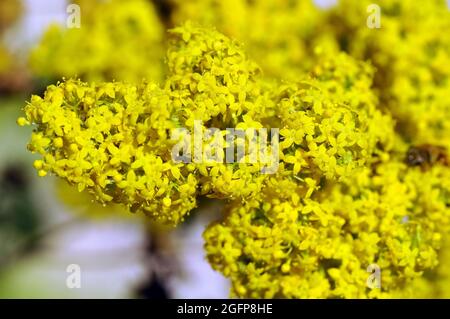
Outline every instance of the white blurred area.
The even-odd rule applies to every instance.
[[[143,250],[139,249],[143,244],[144,235],[138,225],[115,221],[94,222],[80,221],[64,227],[46,237],[41,248],[31,256],[16,261],[2,278],[3,297],[14,298],[132,298],[136,287],[146,276],[147,266],[144,262]],[[77,264],[80,268],[80,288],[69,288],[66,283],[67,280],[72,273],[68,272],[68,265]]]
[[[48,25],[52,23],[64,24],[66,20],[66,7],[68,2],[64,0],[22,0],[24,5],[25,13],[23,17],[6,35],[6,41],[13,49],[20,50],[26,49],[33,45],[39,38],[45,30]],[[0,0],[4,2],[9,0]]]
[[[182,265],[181,270],[176,276],[169,278],[168,283],[170,294],[173,298],[187,299],[192,298],[226,298],[229,296],[230,284],[221,274],[212,270],[210,265],[205,261],[204,256],[203,242],[202,234],[206,226],[214,219],[218,219],[221,212],[219,207],[214,202],[207,205],[198,213],[193,222],[186,227],[180,228],[173,234],[171,240],[177,248],[179,263]]]
[[[43,179],[36,177],[34,182],[38,184],[33,195],[40,206],[47,223],[43,228],[44,234],[39,250],[23,258],[17,258],[0,276],[0,297],[12,298],[136,298],[138,289],[156,270],[155,259],[145,253],[149,238],[148,230],[137,219],[114,217],[115,218],[87,219],[79,216],[57,199],[50,178]],[[227,280],[220,274],[212,270],[204,257],[202,232],[210,221],[209,212],[202,211],[188,226],[180,227],[169,234],[169,252],[160,251],[160,255],[165,255],[171,264],[167,266],[176,270],[163,280],[169,298],[227,298],[229,294],[229,285]],[[66,268],[72,264],[78,265],[81,270],[81,287],[69,289],[65,283],[69,275]],[[216,210],[211,216],[217,216],[217,208],[205,206],[206,210]]]

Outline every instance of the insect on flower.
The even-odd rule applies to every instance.
[[[431,167],[436,164],[440,164],[446,166],[450,164],[447,153],[447,149],[445,147],[428,144],[424,144],[416,146],[411,146],[408,151],[405,159],[406,163],[410,166],[419,166],[425,170]]]

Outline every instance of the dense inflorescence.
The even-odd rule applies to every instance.
[[[350,182],[324,186],[318,191],[305,195],[290,191],[294,185],[283,191],[270,187],[264,190],[257,199],[243,203],[236,201],[229,205],[224,222],[212,224],[205,233],[207,255],[213,267],[232,279],[234,295],[242,297],[278,297],[311,298],[343,297],[347,298],[376,297],[397,297],[408,292],[412,295],[418,292],[411,289],[412,282],[437,265],[437,252],[441,245],[442,234],[448,231],[450,215],[444,214],[450,201],[449,171],[438,166],[425,173],[418,169],[409,169],[403,162],[391,161],[377,166],[375,171],[367,168],[354,175]],[[372,264],[376,264],[382,268],[382,290],[369,290],[362,284],[368,277],[366,268]]]
[[[200,193],[215,197],[242,198],[256,195],[264,186],[267,176],[261,173],[261,164],[233,163],[173,163],[170,152],[174,144],[169,130],[181,127],[194,129],[194,120],[202,121],[202,131],[211,127],[262,128],[272,124],[279,128],[282,139],[278,156],[281,160],[280,176],[296,175],[302,185],[318,185],[322,178],[336,179],[349,176],[354,169],[364,166],[378,151],[377,147],[385,143],[391,133],[372,126],[371,117],[389,123],[389,118],[384,116],[375,108],[374,97],[369,94],[370,71],[365,65],[354,62],[348,57],[338,56],[348,73],[357,72],[362,79],[355,79],[355,87],[350,86],[341,94],[333,88],[333,81],[343,75],[331,63],[327,69],[317,68],[317,78],[308,78],[298,83],[268,83],[260,78],[256,64],[247,59],[239,45],[217,32],[188,25],[172,31],[174,38],[168,52],[169,76],[163,88],[151,83],[136,86],[119,82],[89,85],[83,82],[70,80],[48,88],[43,99],[35,95],[25,110],[27,116],[19,120],[20,124],[37,124],[30,143],[30,150],[42,154],[44,159],[34,163],[41,176],[51,171],[77,185],[80,191],[89,188],[101,202],[122,202],[134,210],[143,210],[176,223],[195,206],[196,185],[200,181]],[[369,95],[362,98],[356,96],[365,89]]]
[[[450,15],[446,2],[442,0],[433,0],[419,6],[412,1],[390,0],[377,1],[382,17],[382,29],[372,29],[367,26],[368,10],[373,1],[342,0],[334,7],[327,11],[315,7],[310,0],[292,1],[277,0],[255,1],[235,0],[218,5],[213,0],[199,0],[187,2],[173,0],[175,5],[172,21],[176,24],[189,19],[207,25],[214,25],[221,31],[244,42],[250,53],[268,75],[286,79],[298,78],[299,74],[310,69],[316,64],[315,52],[326,52],[333,54],[343,51],[358,59],[370,61],[376,67],[375,82],[375,91],[380,97],[380,107],[393,114],[398,124],[397,129],[409,143],[428,143],[449,146],[448,131],[450,109],[446,93],[449,89],[449,71],[448,64],[450,48],[450,40],[448,36],[443,36],[441,30],[449,29]]]
[[[148,82],[91,84],[71,79],[49,87],[43,98],[34,96],[25,109],[26,116],[18,120],[21,125],[31,124],[36,126],[28,148],[43,155],[34,165],[42,176],[50,172],[91,193],[102,203],[114,202],[172,224],[179,224],[195,206],[199,196],[227,199],[223,219],[210,225],[204,233],[206,255],[212,267],[231,279],[233,296],[254,298],[265,297],[315,298],[414,297],[447,296],[444,283],[448,281],[446,245],[450,223],[450,172],[448,159],[450,118],[449,84],[450,38],[440,32],[450,21],[444,1],[431,1],[421,6],[402,0],[384,0],[379,3],[382,13],[382,29],[370,29],[366,25],[368,1],[343,0],[329,11],[316,8],[311,1],[215,1],[207,0],[185,1],[172,0],[171,22],[175,24],[193,20],[169,31],[165,79],[159,84]],[[203,133],[215,128],[224,146],[229,129],[279,129],[278,143],[269,145],[270,163],[240,161],[231,163],[202,160],[180,163],[173,159],[172,149],[181,139],[193,143],[191,135],[171,136],[174,129]],[[381,289],[369,289],[366,284],[370,264],[381,269]],[[142,72],[152,68],[150,64],[141,69],[123,68],[133,80],[143,78]],[[276,161],[276,170],[264,175],[264,167]],[[202,139],[200,149],[210,151],[208,140]],[[408,156],[412,150],[422,157],[411,160]],[[76,66],[77,74],[87,75],[81,67]],[[67,50],[67,44],[58,43],[55,47]],[[431,278],[443,278],[439,286]]]
[[[42,159],[35,161],[34,165],[40,176],[44,176],[50,171],[76,185],[80,191],[87,189],[101,202],[106,203],[111,201],[125,203],[132,211],[143,210],[151,215],[163,216],[169,220],[178,220],[188,211],[195,207],[195,198],[197,179],[183,166],[181,174],[179,165],[170,163],[171,156],[167,141],[167,130],[176,126],[171,117],[169,96],[155,84],[143,84],[139,87],[120,83],[112,83],[92,85],[77,81],[68,81],[55,86],[49,86],[43,99],[35,95],[25,110],[27,117],[19,119],[20,123],[34,123],[37,127],[31,138],[29,149],[43,155]]]

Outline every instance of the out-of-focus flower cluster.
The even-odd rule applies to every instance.
[[[164,51],[163,46],[163,27],[151,2],[144,0],[121,1],[117,0],[104,1],[98,0],[91,1],[79,0],[74,2],[79,4],[81,11],[79,28],[67,28],[66,26],[54,25],[47,30],[40,43],[33,51],[30,57],[30,66],[35,75],[50,79],[59,79],[63,77],[76,77],[88,81],[110,81],[114,80],[140,82],[143,78],[157,81],[162,79],[163,71],[162,55]]]
[[[42,68],[52,77],[77,75],[85,79],[114,79],[135,81],[129,84],[114,82],[99,84],[70,80],[49,87],[43,98],[34,96],[25,109],[26,116],[18,120],[20,125],[35,125],[29,148],[43,157],[34,163],[40,176],[51,172],[90,192],[102,203],[116,202],[176,225],[196,206],[196,200],[200,195],[228,199],[223,220],[213,223],[204,233],[207,258],[213,267],[232,280],[232,295],[240,297],[350,298],[369,297],[415,297],[448,296],[447,290],[427,278],[448,278],[446,239],[450,224],[450,171],[447,151],[450,147],[450,101],[446,95],[449,91],[450,36],[441,32],[449,27],[450,15],[444,1],[430,1],[422,5],[403,0],[384,0],[380,2],[382,29],[370,29],[366,23],[370,1],[343,0],[329,10],[317,9],[311,1],[255,1],[171,0],[170,20],[174,25],[193,20],[169,31],[165,80],[160,84],[139,81],[151,71],[163,75],[157,59],[143,56],[139,67],[124,57],[117,32],[125,39],[132,38],[130,25],[121,19],[114,32],[99,26],[112,17],[101,11],[95,22],[87,20],[85,29],[63,31],[55,42],[44,40],[34,54],[49,59],[49,53],[62,52],[53,62],[76,51],[67,43],[91,42],[86,34],[98,29],[98,36],[80,63],[98,63],[98,67],[86,69],[74,63],[71,70],[54,71],[54,65]],[[226,128],[278,128],[280,133],[277,155],[279,162],[275,174],[261,174],[262,163],[173,162],[171,151],[176,141],[171,138],[171,130],[179,128],[194,130],[196,121],[201,121],[201,132],[218,127],[220,139],[226,139]],[[370,264],[376,264],[381,270],[381,289],[369,289],[366,284]],[[120,59],[103,60],[102,48],[114,45]],[[418,150],[422,157],[405,160],[408,150]],[[122,46],[134,51],[134,40]],[[131,9],[144,1],[128,1]],[[111,15],[117,5],[117,1],[110,1]],[[441,154],[430,154],[432,148]]]
[[[330,45],[337,52],[336,45],[331,41],[327,41],[328,35],[324,33],[320,34],[318,32],[325,21],[319,9],[310,0],[292,1],[279,0],[259,1],[233,0],[229,1],[201,0],[186,1],[180,0],[169,0],[173,5],[172,24],[177,25],[187,20],[191,20],[206,26],[214,26],[221,32],[244,43],[249,54],[263,69],[265,74],[282,78],[297,79],[299,72],[303,72],[313,66],[314,62],[312,58],[315,48],[323,49],[318,44]]]
[[[23,12],[22,4],[20,0],[11,0],[9,1],[4,1],[0,2],[0,76],[4,73],[9,70],[12,64],[12,57],[3,40],[3,36],[6,30],[18,20]]]

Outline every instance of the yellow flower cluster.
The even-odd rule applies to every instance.
[[[449,38],[440,31],[448,28],[449,12],[444,1],[431,1],[421,6],[408,1],[396,0],[380,1],[382,29],[371,29],[367,27],[369,1],[342,0],[337,7],[323,13],[312,6],[303,14],[297,12],[295,8],[310,5],[310,1],[234,1],[218,4],[214,1],[200,0],[188,2],[176,1],[173,22],[178,23],[188,19],[215,26],[225,33],[245,43],[249,51],[267,75],[285,79],[299,78],[307,69],[318,82],[314,86],[335,94],[336,99],[342,98],[356,108],[356,113],[360,114],[362,104],[369,113],[369,134],[358,141],[370,138],[378,141],[377,147],[361,165],[366,167],[361,171],[351,169],[339,183],[330,182],[343,169],[333,170],[335,161],[329,152],[323,154],[321,167],[320,157],[312,162],[320,167],[316,178],[309,173],[311,162],[305,159],[304,129],[310,121],[295,114],[301,124],[290,130],[286,129],[287,113],[282,115],[283,123],[263,120],[262,124],[283,128],[281,147],[299,142],[301,147],[282,151],[279,174],[265,178],[261,194],[247,202],[234,201],[226,211],[224,222],[212,225],[205,233],[206,247],[211,265],[232,279],[234,295],[242,297],[392,297],[430,296],[431,292],[421,275],[437,266],[441,237],[448,232],[449,200],[448,167],[436,166],[429,172],[407,166],[402,162],[409,145],[432,144],[449,148],[450,103],[445,95],[449,90],[448,69],[450,53]],[[365,284],[368,274],[365,267],[374,262],[382,268],[383,290],[367,290]],[[375,67],[375,82],[361,80],[371,67],[359,65],[340,53],[341,49],[360,60],[369,60]],[[317,235],[317,240],[307,245],[306,226]],[[339,161],[357,163],[351,154],[340,153]],[[372,104],[395,118],[396,124],[386,115],[372,111]],[[280,246],[284,247],[284,258],[273,258]],[[275,98],[276,112],[282,113],[282,103]],[[303,219],[313,213],[315,225]],[[311,17],[307,25],[302,25],[304,15]],[[317,223],[325,223],[322,237]],[[320,105],[321,98],[313,94],[313,101]],[[295,83],[294,96],[298,96],[299,88]],[[323,55],[334,58],[323,62]],[[283,99],[292,95],[286,90]],[[331,258],[330,251],[337,251]],[[355,224],[363,224],[350,230]],[[332,108],[326,103],[325,110]],[[296,268],[290,267],[295,260]],[[332,222],[339,215],[339,221]]]
[[[443,214],[450,202],[450,170],[437,166],[424,174],[419,168],[410,168],[398,161],[390,161],[376,166],[375,170],[367,168],[354,175],[351,181],[337,184],[327,183],[311,195],[302,193],[295,183],[266,188],[258,198],[243,204],[239,201],[232,202],[227,209],[224,221],[211,225],[204,234],[208,258],[213,267],[232,279],[232,294],[240,297],[255,298],[261,297],[326,298],[397,297],[416,292],[410,290],[415,279],[438,264],[437,251],[440,247],[442,233],[448,232],[450,224],[450,214]],[[381,269],[382,289],[368,290],[365,284],[369,275],[365,269],[371,264],[377,264]]]
[[[280,128],[282,139],[279,150],[271,149],[281,159],[279,177],[289,183],[293,179],[303,188],[313,189],[323,178],[332,179],[348,176],[355,169],[361,167],[386,144],[392,132],[373,127],[372,118],[389,124],[389,117],[384,116],[375,108],[374,97],[369,92],[371,71],[363,64],[358,64],[346,56],[339,56],[334,63],[327,62],[317,68],[317,76],[298,83],[269,83],[261,79],[256,65],[247,58],[239,45],[216,31],[204,29],[188,24],[172,31],[173,37],[168,53],[169,76],[163,88],[153,83],[137,85],[118,83],[91,84],[70,80],[48,88],[43,99],[35,95],[25,109],[26,117],[19,119],[19,124],[34,124],[38,126],[30,141],[30,150],[43,155],[43,160],[36,161],[35,166],[42,177],[50,171],[76,185],[81,192],[86,188],[101,202],[117,202],[126,204],[132,211],[143,211],[169,222],[177,223],[194,207],[198,183],[201,194],[223,198],[243,198],[256,196],[265,184],[268,175],[261,174],[262,163],[209,163],[205,161],[188,165],[172,162],[171,151],[174,143],[170,138],[170,130],[178,127],[193,128],[195,120],[203,121],[202,131],[216,126],[222,130],[232,126],[238,129],[273,127]],[[334,89],[340,78],[356,73],[360,76],[342,92]],[[341,62],[346,71],[337,69]],[[267,182],[274,184],[278,177]]]
[[[333,54],[343,51],[358,59],[369,60],[376,67],[375,82],[376,91],[380,96],[380,107],[393,114],[398,124],[397,128],[408,142],[437,144],[450,147],[449,132],[450,126],[450,110],[446,94],[449,90],[450,76],[449,62],[450,54],[450,37],[442,34],[442,30],[448,30],[450,26],[450,13],[445,0],[432,0],[422,5],[406,0],[382,0],[375,3],[381,7],[381,29],[372,29],[367,26],[368,8],[374,1],[340,0],[336,6],[328,10],[322,10],[316,7],[311,0],[301,0],[297,1],[277,0],[256,1],[236,0],[218,3],[213,0],[201,0],[189,1],[171,0],[174,4],[173,23],[178,24],[189,19],[207,25],[213,25],[226,34],[243,42],[248,49],[251,57],[255,59],[267,75],[288,79],[296,79],[303,72],[312,68],[316,63],[313,52],[326,52]]]
[[[376,99],[370,90],[372,71],[368,65],[358,62],[343,54],[333,59],[325,58],[318,64],[314,78],[304,76],[304,81],[287,83],[269,82],[261,77],[255,64],[247,59],[239,45],[219,33],[208,31],[188,24],[171,32],[176,36],[168,51],[169,77],[165,85],[177,94],[173,103],[180,106],[177,117],[184,127],[191,128],[195,119],[208,123],[208,127],[245,129],[250,128],[280,128],[281,140],[279,156],[286,174],[299,178],[315,179],[317,183],[324,176],[331,179],[349,175],[354,168],[364,165],[377,151],[377,143],[389,149],[392,122],[389,117],[381,114],[376,108]],[[231,198],[252,196],[263,187],[264,175],[259,174],[260,165],[238,165],[218,164],[208,172],[206,163],[198,168],[208,178],[202,182],[203,193],[214,192],[214,196]],[[353,77],[344,89],[335,90],[340,80]]]
[[[78,75],[85,79],[108,79],[131,80],[131,84],[116,82],[99,84],[70,80],[48,88],[43,98],[33,96],[18,124],[36,126],[28,148],[43,155],[34,163],[41,177],[51,172],[95,195],[101,203],[115,202],[173,224],[178,224],[196,205],[197,197],[203,195],[228,200],[223,219],[210,225],[204,233],[206,254],[212,266],[231,279],[233,295],[238,297],[349,298],[423,297],[448,295],[445,289],[428,277],[449,279],[447,250],[442,250],[450,225],[450,174],[448,150],[450,146],[450,103],[447,95],[450,88],[450,37],[440,31],[448,28],[450,14],[443,0],[434,0],[420,5],[404,0],[381,0],[381,30],[367,27],[369,0],[342,0],[330,10],[321,10],[308,0],[227,1],[203,0],[184,1],[171,0],[171,21],[175,26],[190,19],[208,27],[201,27],[189,22],[170,30],[166,60],[167,73],[161,85],[140,78],[156,79],[148,73],[163,74],[155,56],[144,55],[162,48],[160,26],[155,20],[126,23],[127,19],[148,7],[138,0],[127,2],[123,15],[115,12],[117,1],[113,0],[101,6],[112,8],[87,21],[86,29],[61,31],[42,42],[33,56],[51,76]],[[268,146],[268,151],[278,162],[274,174],[263,174],[264,163],[239,161],[235,163],[202,161],[179,163],[173,160],[171,151],[179,140],[194,143],[192,136],[180,135],[174,141],[171,131],[182,128],[192,132],[218,128],[218,138],[227,146],[228,129],[279,129],[279,142]],[[425,145],[442,148],[438,157],[420,153],[419,165],[405,159],[408,149]],[[74,55],[70,43],[78,43],[85,53],[72,68],[55,72],[53,68],[68,67],[54,62]],[[369,289],[366,284],[369,265],[376,265],[381,270],[381,289]],[[137,38],[149,36],[148,49],[135,51],[131,33],[136,24],[141,27]],[[212,151],[208,139],[201,137],[202,154]],[[139,64],[124,58],[133,51]],[[36,56],[53,63],[47,66]],[[85,2],[86,8],[100,5]],[[250,141],[237,139],[247,147]],[[57,51],[59,58],[48,58]],[[93,63],[86,68],[80,63]]]
[[[155,84],[143,84],[138,87],[121,83],[89,84],[71,80],[48,88],[44,97],[33,96],[30,103],[25,109],[26,117],[18,120],[21,125],[31,123],[37,126],[29,145],[29,150],[42,154],[44,158],[35,161],[34,165],[40,176],[44,176],[50,171],[78,186],[79,191],[86,189],[95,194],[97,200],[104,203],[113,201],[126,204],[131,211],[143,211],[153,216],[171,221],[179,221],[185,213],[195,207],[196,177],[189,172],[189,168],[170,163],[171,156],[167,141],[167,131],[175,127],[171,114],[172,105],[168,96]]]
[[[140,82],[142,78],[158,81],[162,79],[163,73],[163,66],[162,62],[164,29],[151,2],[144,0],[132,0],[126,1],[112,0],[104,1],[96,0],[92,1],[78,0],[81,12],[80,21],[80,28],[67,28],[66,26],[54,25],[47,30],[40,43],[32,52],[30,58],[30,65],[33,72],[36,76],[53,80],[58,80],[64,77],[76,77],[88,81],[110,81],[114,80],[123,81]]]

